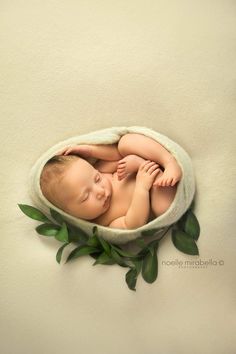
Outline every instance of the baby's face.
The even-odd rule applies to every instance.
[[[79,159],[70,164],[62,180],[61,180],[57,197],[62,201],[64,211],[73,216],[88,220],[94,219],[107,211],[110,205],[112,190],[111,182],[105,175],[101,173],[85,160],[81,158],[77,158]]]

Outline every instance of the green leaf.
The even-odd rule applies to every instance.
[[[195,241],[191,236],[180,230],[174,230],[173,228],[172,233],[172,241],[175,247],[180,251],[186,254],[193,255],[197,255],[199,254],[197,245],[196,245]]]
[[[123,267],[128,267],[128,266],[125,262],[125,260],[124,262],[121,256],[120,258],[120,256],[116,250],[112,247],[111,250],[111,256],[116,262],[118,264]]]
[[[71,243],[69,242],[70,243],[66,243],[59,248],[56,255],[56,261],[60,264],[61,259],[62,255],[62,253],[65,247]]]
[[[150,242],[147,246],[148,249],[150,249],[150,247],[158,247],[159,245],[159,239],[155,240],[154,240]]]
[[[64,221],[62,215],[60,214],[55,210],[50,208],[50,213],[53,219],[59,223],[61,226]]]
[[[81,256],[86,255],[93,253],[98,252],[97,248],[91,246],[81,245],[80,245],[71,252],[68,257],[66,261],[66,263],[71,260],[77,258]]]
[[[62,225],[62,226],[58,232],[55,236],[56,239],[61,242],[67,242],[69,241],[68,236],[68,232],[67,227],[64,221]]]
[[[137,256],[139,257],[143,257],[149,252],[151,252],[151,255],[154,251],[153,252],[153,247],[158,247],[159,243],[159,239],[155,240],[154,240],[149,243],[150,244],[145,245],[145,247],[138,252]]]
[[[122,263],[122,257],[120,257],[120,256],[114,248],[112,246],[111,251],[111,255],[114,260],[119,264],[121,261]]]
[[[101,246],[100,245],[100,243],[98,237],[95,235],[94,235],[88,239],[87,244],[87,245],[97,247]]]
[[[186,212],[177,223],[177,227],[181,230],[190,235],[193,239],[198,240],[200,233],[200,226],[198,221],[195,215],[192,211],[193,210],[187,210]]]
[[[128,261],[133,262],[136,261],[134,262],[141,261],[142,260],[144,255],[142,254],[140,255],[129,257],[124,257],[125,261]]]
[[[99,246],[101,246],[103,241],[100,242],[100,240],[98,236],[98,231],[97,226],[94,226],[93,229],[93,236],[89,237],[88,242],[87,240],[87,245],[93,246],[99,248]],[[104,247],[106,247],[105,242],[104,240]],[[108,251],[108,246],[107,249]]]
[[[183,231],[184,231],[184,227],[186,216],[186,214],[184,214],[178,221],[174,226],[174,228],[177,228]]]
[[[35,220],[44,221],[46,222],[47,221],[51,222],[52,221],[48,219],[46,215],[44,215],[41,211],[34,207],[29,205],[23,204],[18,204],[19,207],[24,214],[31,218]]]
[[[121,256],[128,257],[132,257],[136,255],[133,255],[133,254],[123,250],[120,248],[116,246],[112,245],[111,247],[117,251]]]
[[[157,276],[158,270],[157,253],[155,248],[153,255],[149,251],[146,255],[143,260],[142,269],[142,275],[144,280],[148,283],[152,283],[156,280]]]
[[[146,246],[146,245],[145,241],[141,238],[137,239],[135,241],[137,245],[141,248],[147,247]]]
[[[78,227],[75,226],[67,223],[68,232],[69,236],[69,241],[71,242],[75,242],[84,243],[84,244],[88,241],[89,237],[83,230]]]
[[[147,247],[150,252],[153,257],[154,255],[154,247],[150,246]]]
[[[137,273],[137,276],[139,274],[142,268],[142,260],[134,261],[132,259],[132,262],[134,265],[136,269]]]
[[[39,233],[40,235],[49,236],[55,236],[58,232],[60,228],[60,226],[50,223],[45,223],[40,225],[35,228],[38,234]]]
[[[129,288],[130,289],[134,291],[136,291],[136,288],[135,288],[137,280],[137,272],[135,268],[131,268],[126,274],[126,282]]]
[[[103,253],[102,252],[96,260],[96,262],[92,265],[100,264],[104,264],[109,265],[117,263],[108,255],[106,255],[108,254],[104,252]]]
[[[192,211],[190,209],[187,214],[186,220],[184,226],[184,231],[196,240],[198,240],[200,233],[200,226],[198,221],[196,217]]]
[[[139,259],[140,261],[140,257],[142,259],[149,251],[148,252],[148,248],[146,245],[146,247],[142,249],[138,252],[136,256],[138,261]]]
[[[102,238],[103,237],[98,237],[100,243],[105,251],[109,256],[111,255],[111,251],[109,243]]]

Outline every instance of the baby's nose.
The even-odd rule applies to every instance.
[[[100,187],[97,192],[97,196],[100,200],[101,199],[104,197],[105,193],[105,192],[104,188],[102,188]]]

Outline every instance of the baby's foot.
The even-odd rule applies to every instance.
[[[174,159],[173,155],[164,167],[165,169],[163,175],[159,177],[157,176],[156,180],[154,181],[153,186],[163,186],[161,187],[168,186],[173,186],[180,180],[182,175],[182,171],[175,158]]]
[[[130,154],[132,155],[128,155],[122,159],[118,161],[117,171],[118,179],[121,180],[127,176],[127,174],[131,173],[136,172],[138,171],[139,167],[145,160],[137,155],[136,155]]]

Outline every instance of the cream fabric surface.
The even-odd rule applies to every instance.
[[[3,354],[62,354],[66,353],[105,354],[185,354],[189,353],[220,354],[234,354],[236,350],[235,329],[236,325],[235,274],[236,225],[235,216],[236,193],[235,176],[235,114],[236,62],[235,58],[236,26],[236,2],[229,0],[176,0],[76,1],[72,0],[24,1],[1,1],[0,22],[0,37],[1,57],[0,61],[1,159],[1,208],[0,281],[1,285],[0,310],[0,347]],[[64,259],[73,248],[65,250],[60,266],[55,260],[56,253],[61,244],[54,239],[38,235],[34,229],[41,223],[26,217],[18,207],[17,203],[30,204],[28,193],[28,176],[35,161],[52,146],[70,137],[116,126],[144,126],[167,136],[186,150],[191,158],[196,178],[196,213],[202,229],[198,244],[200,257],[188,256],[180,252],[173,246],[170,234],[162,240],[158,251],[159,271],[157,281],[150,285],[138,278],[136,292],[129,290],[125,282],[126,269],[116,266],[93,265],[94,259],[86,257],[64,265]],[[197,265],[196,260],[205,262],[205,266]]]
[[[98,229],[98,234],[102,236],[105,240],[118,244],[124,244],[141,236],[142,231],[156,229],[162,230],[166,226],[173,224],[182,216],[189,207],[193,199],[195,191],[195,183],[192,163],[190,157],[184,149],[176,143],[167,137],[151,129],[144,127],[132,126],[134,127],[113,127],[89,133],[88,134],[75,136],[58,143],[43,154],[35,163],[30,172],[29,181],[29,193],[33,205],[43,212],[50,218],[50,208],[54,209],[60,213],[67,221],[73,225],[78,226],[89,235],[93,235],[92,228],[96,225]],[[145,135],[157,141],[165,147],[177,160],[182,170],[183,175],[178,185],[175,197],[171,205],[165,213],[143,226],[132,230],[124,230],[105,227],[71,216],[55,206],[46,199],[42,193],[40,186],[40,176],[45,163],[59,151],[66,147],[78,144],[113,144],[118,142],[123,135],[129,133],[137,133]]]

